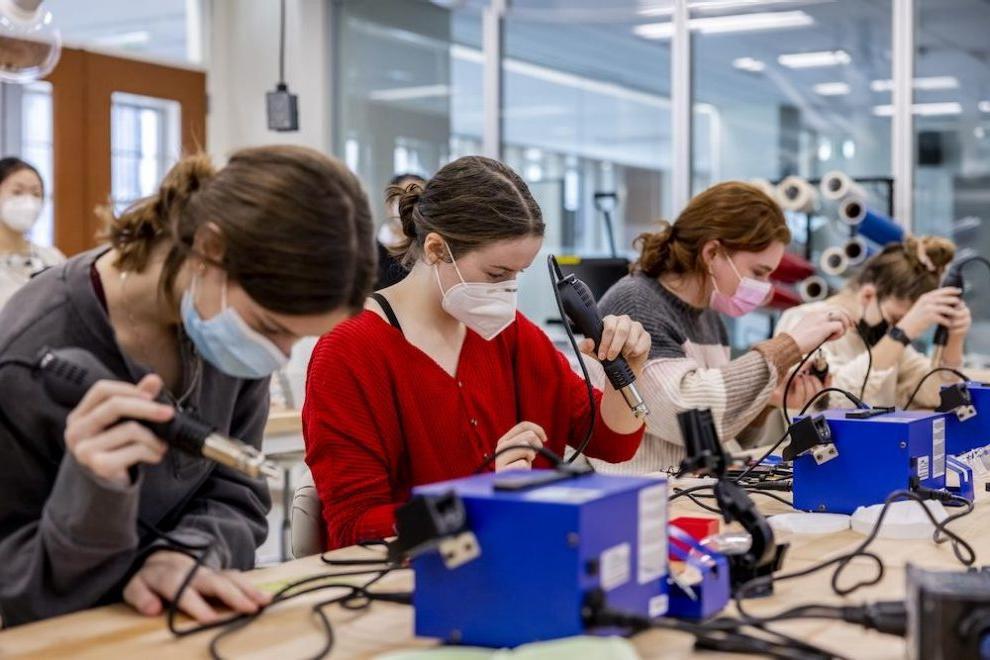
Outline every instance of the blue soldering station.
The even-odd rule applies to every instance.
[[[944,386],[941,391],[942,402],[939,409],[947,413],[946,429],[947,453],[954,456],[958,456],[967,452],[987,446],[990,442],[990,386],[975,381]]]
[[[491,473],[415,488],[413,497],[442,498],[454,495],[463,503],[464,524],[475,540],[458,543],[447,551],[418,553],[412,562],[416,577],[415,602],[415,634],[462,644],[509,648],[525,643],[588,633],[581,610],[590,594],[603,592],[611,606],[654,619],[667,613],[669,602],[668,590],[667,485],[663,479],[586,474],[560,480],[552,470]]]
[[[920,411],[858,410],[837,409],[796,420],[792,433],[793,457],[793,500],[795,508],[807,511],[851,514],[859,507],[882,503],[891,492],[908,487],[913,482],[931,490],[944,490],[946,483],[946,414]]]

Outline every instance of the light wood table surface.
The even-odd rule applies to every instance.
[[[86,611],[0,632],[0,657],[132,659],[208,657],[208,643],[216,632],[206,632],[175,640],[168,632],[163,618],[144,618],[122,604]],[[320,648],[323,639],[311,609],[314,602],[342,593],[338,591],[309,595],[273,608],[246,629],[226,640],[220,648],[224,658],[306,658]],[[376,602],[366,611],[352,612],[333,605],[326,609],[334,626],[335,644],[330,658],[367,658],[403,648],[430,648],[438,642],[413,636],[413,611],[410,607]],[[886,576],[879,585],[862,589],[844,602],[852,603],[903,598],[906,566],[908,562],[928,568],[961,569],[948,544],[936,545],[929,540],[901,541],[880,539],[871,546],[886,562]],[[866,631],[852,625],[816,620],[779,623],[775,628],[849,657],[876,660],[903,658],[906,650],[903,639]],[[748,602],[748,609],[757,614],[769,614],[798,604],[843,602],[832,594],[829,584],[831,569],[814,575],[776,584],[774,597]],[[792,536],[784,571],[800,569],[853,548],[864,538],[851,531],[823,536]],[[643,659],[692,658],[692,638],[679,632],[653,631],[632,638]],[[976,511],[952,527],[975,547],[979,566],[990,557],[990,504],[980,484]],[[251,573],[257,584],[268,586],[330,570],[315,556]],[[412,588],[411,571],[395,571],[375,586],[389,591]],[[845,573],[847,581],[868,577],[875,570],[870,562],[858,559]],[[713,516],[680,499],[673,504],[670,517],[682,515]],[[756,499],[767,514],[787,511],[785,505],[760,497]],[[367,557],[372,551],[350,547],[332,554],[336,557]],[[698,658],[738,658],[743,656],[703,653]]]

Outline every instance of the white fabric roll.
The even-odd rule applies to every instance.
[[[854,196],[862,199],[866,199],[866,191],[848,175],[841,171],[835,170],[827,173],[822,177],[820,185],[821,194],[825,199],[838,201],[850,196]]]
[[[797,288],[798,294],[805,303],[815,302],[823,300],[827,298],[829,293],[827,282],[820,276],[814,275],[805,279],[798,283]]]
[[[841,276],[849,269],[849,262],[845,254],[843,247],[833,246],[823,251],[820,260],[820,267],[823,272],[829,275],[836,276]]]
[[[843,252],[850,267],[859,265],[865,262],[868,257],[868,247],[865,239],[859,236],[856,236],[848,241],[843,247]]]
[[[865,216],[867,211],[867,206],[865,197],[858,197],[852,194],[841,201],[839,208],[839,217],[842,221],[851,226],[856,226],[860,224]]]
[[[809,213],[817,209],[818,205],[818,191],[804,179],[797,176],[790,176],[781,181],[777,188],[780,205],[786,210]]]
[[[767,179],[763,178],[754,178],[749,180],[749,183],[763,192],[779,205],[781,204],[778,192],[777,187]]]

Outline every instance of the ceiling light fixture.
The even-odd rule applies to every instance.
[[[958,79],[952,76],[936,76],[934,77],[922,77],[913,79],[913,88],[919,90],[926,90],[924,91],[955,89],[960,85]],[[873,92],[889,92],[893,90],[893,81],[888,78],[883,80],[872,80],[870,87]]]
[[[847,65],[851,63],[851,57],[845,50],[834,50],[832,51],[819,51],[787,54],[783,54],[778,57],[778,63],[789,68],[795,69],[825,67]]]
[[[815,4],[833,1],[831,0],[695,0],[688,3],[689,10],[701,12],[712,12],[784,4],[800,4],[804,5]],[[668,1],[661,2],[659,6],[647,7],[637,10],[637,14],[645,17],[668,16],[673,14],[673,3]]]
[[[850,85],[844,82],[827,82],[814,85],[813,89],[815,93],[824,96],[835,96],[848,95],[851,90]]]
[[[939,102],[937,103],[918,103],[912,105],[912,113],[916,115],[923,116],[956,115],[962,113],[962,107],[960,103],[956,102]],[[873,115],[880,117],[893,117],[894,109],[893,105],[879,105],[873,107]]]
[[[803,11],[787,11],[785,12],[770,12],[743,14],[689,19],[688,24],[690,30],[703,34],[717,34],[758,31],[805,27],[814,26],[815,20]],[[673,22],[659,22],[638,25],[633,28],[633,33],[643,38],[655,40],[671,39],[673,32]]]
[[[750,57],[741,57],[733,60],[732,64],[734,68],[750,72],[757,73],[762,72],[766,66],[764,62]]]

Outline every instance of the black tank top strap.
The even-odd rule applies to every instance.
[[[377,292],[373,292],[370,296],[373,300],[375,300],[382,309],[386,317],[391,325],[401,332],[403,331],[397,317],[391,305],[383,295]]]

